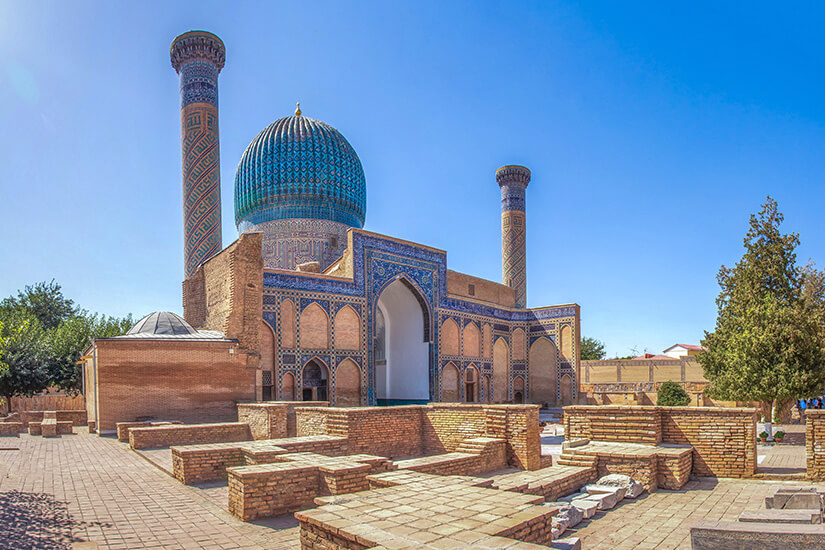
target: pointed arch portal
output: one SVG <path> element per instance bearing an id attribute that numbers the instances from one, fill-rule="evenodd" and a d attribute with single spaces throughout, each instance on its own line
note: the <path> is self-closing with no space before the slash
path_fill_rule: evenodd
<path id="1" fill-rule="evenodd" d="M 426 304 L 411 284 L 401 277 L 395 280 L 384 288 L 377 301 L 376 308 L 376 318 L 383 318 L 383 338 L 376 332 L 374 356 L 375 360 L 375 385 L 376 396 L 379 405 L 428 402 L 430 395 L 430 317 Z"/>

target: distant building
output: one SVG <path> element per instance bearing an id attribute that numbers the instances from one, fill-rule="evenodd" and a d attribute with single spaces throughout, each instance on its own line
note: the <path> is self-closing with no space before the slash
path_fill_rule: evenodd
<path id="1" fill-rule="evenodd" d="M 696 357 L 701 351 L 705 351 L 703 347 L 697 345 L 681 344 L 676 344 L 663 351 L 664 355 L 672 358 L 691 357 Z"/>

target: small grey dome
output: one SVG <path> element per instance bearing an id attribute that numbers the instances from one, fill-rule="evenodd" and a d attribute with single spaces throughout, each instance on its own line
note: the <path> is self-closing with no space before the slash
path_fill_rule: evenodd
<path id="1" fill-rule="evenodd" d="M 148 336 L 151 335 L 179 335 L 196 334 L 199 332 L 195 329 L 182 318 L 176 314 L 171 312 L 155 312 L 146 316 L 136 323 L 126 334 L 131 335 L 139 334 Z"/>

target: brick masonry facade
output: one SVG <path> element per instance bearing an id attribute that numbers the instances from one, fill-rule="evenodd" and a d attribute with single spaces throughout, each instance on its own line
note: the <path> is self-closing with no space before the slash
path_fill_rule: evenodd
<path id="1" fill-rule="evenodd" d="M 805 421 L 806 429 L 805 433 L 806 449 L 806 465 L 807 477 L 812 481 L 825 481 L 825 410 L 809 409 L 805 411 Z"/>
<path id="2" fill-rule="evenodd" d="M 652 444 L 669 443 L 689 445 L 693 446 L 692 473 L 701 476 L 734 477 L 750 477 L 756 473 L 756 426 L 758 410 L 748 408 L 666 407 L 626 406 L 573 406 L 565 408 L 565 433 L 568 440 L 587 438 L 596 441 L 611 441 Z"/>
<path id="3" fill-rule="evenodd" d="M 238 352 L 237 343 L 230 341 L 152 340 L 105 339 L 95 341 L 90 358 L 86 360 L 84 368 L 87 410 L 90 419 L 95 419 L 97 430 L 101 433 L 115 432 L 117 423 L 151 420 L 174 420 L 192 423 L 231 421 L 237 419 L 236 402 L 241 401 L 255 401 L 256 369 L 247 367 L 246 355 Z"/>

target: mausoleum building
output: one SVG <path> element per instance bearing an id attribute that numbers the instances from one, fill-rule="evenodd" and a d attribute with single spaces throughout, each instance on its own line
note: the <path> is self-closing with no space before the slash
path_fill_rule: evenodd
<path id="1" fill-rule="evenodd" d="M 503 166 L 490 181 L 501 189 L 502 283 L 450 270 L 444 250 L 364 230 L 367 208 L 365 171 L 352 144 L 334 127 L 296 111 L 267 125 L 250 143 L 239 160 L 234 182 L 234 215 L 240 238 L 224 249 L 221 244 L 218 106 L 218 76 L 225 63 L 225 47 L 217 35 L 195 30 L 177 37 L 171 47 L 172 64 L 180 76 L 185 250 L 184 317 L 188 327 L 211 338 L 185 338 L 187 345 L 224 346 L 234 357 L 224 364 L 249 386 L 236 399 L 328 401 L 339 406 L 415 403 L 434 401 L 543 403 L 552 406 L 573 403 L 577 398 L 579 358 L 579 305 L 573 304 L 528 308 L 526 273 L 526 191 L 532 175 L 524 166 Z M 94 342 L 84 359 L 87 397 L 108 391 L 92 374 L 119 367 L 95 363 L 96 347 L 112 345 L 111 340 Z M 165 378 L 166 390 L 193 399 L 193 391 L 172 375 Z M 179 345 L 174 338 L 152 340 L 156 361 L 163 362 L 163 345 Z M 136 405 L 132 416 L 164 416 L 160 402 L 149 412 Z M 224 384 L 227 374 L 214 375 L 214 384 Z M 124 411 L 115 421 L 133 420 Z M 140 369 L 140 361 L 131 361 L 129 369 Z"/>

